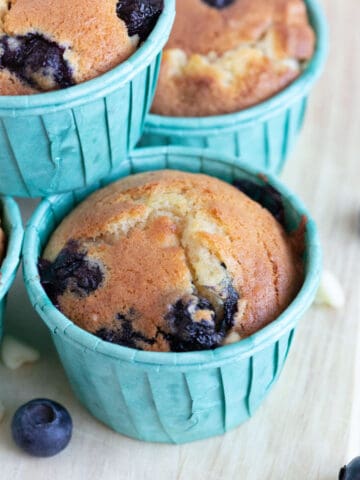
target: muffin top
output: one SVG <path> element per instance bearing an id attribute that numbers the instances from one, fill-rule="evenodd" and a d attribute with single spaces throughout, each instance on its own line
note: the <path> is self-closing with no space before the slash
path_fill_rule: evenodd
<path id="1" fill-rule="evenodd" d="M 157 351 L 184 351 L 214 348 L 233 338 L 246 337 L 270 322 L 292 301 L 302 282 L 302 264 L 298 248 L 271 213 L 233 186 L 210 176 L 165 170 L 130 176 L 94 193 L 72 211 L 54 232 L 39 263 L 42 284 L 53 303 L 76 324 L 106 340 L 134 348 Z"/>
<path id="2" fill-rule="evenodd" d="M 6 237 L 4 232 L 2 228 L 1 227 L 1 218 L 0 221 L 0 266 L 5 256 L 6 244 Z"/>
<path id="3" fill-rule="evenodd" d="M 27 94 L 67 87 L 95 77 L 113 68 L 128 58 L 151 31 L 162 9 L 163 0 L 77 0 L 0 0 L 0 94 L 4 95 Z"/>
<path id="4" fill-rule="evenodd" d="M 304 0 L 182 0 L 177 2 L 177 14 L 172 32 L 164 53 L 159 83 L 152 110 L 155 113 L 172 116 L 204 116 L 234 112 L 258 103 L 274 94 L 286 86 L 300 74 L 304 63 L 313 55 L 315 40 L 314 32 L 309 24 Z"/>

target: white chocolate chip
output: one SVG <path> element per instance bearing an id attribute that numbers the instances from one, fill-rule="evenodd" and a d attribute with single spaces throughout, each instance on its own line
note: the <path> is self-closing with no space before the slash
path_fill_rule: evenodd
<path id="1" fill-rule="evenodd" d="M 39 359 L 40 355 L 38 351 L 18 340 L 11 336 L 7 336 L 4 337 L 1 349 L 1 358 L 5 366 L 10 369 L 14 370 L 20 367 L 24 364 L 29 363 L 34 363 Z"/>
<path id="2" fill-rule="evenodd" d="M 223 344 L 226 345 L 230 344 L 235 343 L 241 340 L 241 336 L 236 332 L 232 331 L 234 332 L 232 332 L 226 336 L 226 337 Z"/>
<path id="3" fill-rule="evenodd" d="M 336 309 L 340 309 L 344 306 L 345 302 L 345 297 L 343 289 L 339 281 L 335 275 L 331 272 L 325 269 L 322 274 L 319 287 L 316 296 L 315 300 L 315 304 L 320 305 L 325 305 Z"/>
<path id="4" fill-rule="evenodd" d="M 2 404 L 0 400 L 0 423 L 3 419 L 5 414 L 5 408 L 3 404 Z"/>

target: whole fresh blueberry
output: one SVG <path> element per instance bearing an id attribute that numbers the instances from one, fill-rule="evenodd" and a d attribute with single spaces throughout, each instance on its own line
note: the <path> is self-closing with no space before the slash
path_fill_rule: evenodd
<path id="1" fill-rule="evenodd" d="M 341 468 L 341 469 L 339 473 L 339 480 L 360 480 L 360 457 L 355 457 L 349 464 Z"/>
<path id="2" fill-rule="evenodd" d="M 68 444 L 71 438 L 72 432 L 72 420 L 70 415 L 66 409 L 58 403 L 48 399 L 34 399 L 23 405 L 16 411 L 12 420 L 11 428 L 14 442 L 23 450 L 29 454 L 38 457 L 49 457 L 55 455 L 64 449 Z"/>
<path id="3" fill-rule="evenodd" d="M 228 6 L 233 3 L 234 3 L 235 0 L 203 0 L 205 3 L 212 7 L 214 7 L 220 9 L 224 8 Z"/>

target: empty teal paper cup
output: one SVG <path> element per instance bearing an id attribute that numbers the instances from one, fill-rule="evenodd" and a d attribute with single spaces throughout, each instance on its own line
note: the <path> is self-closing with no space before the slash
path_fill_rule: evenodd
<path id="1" fill-rule="evenodd" d="M 2 262 L 0 260 L 0 339 L 1 341 L 3 330 L 3 321 L 7 294 L 15 278 L 19 263 L 23 238 L 23 232 L 22 221 L 19 209 L 15 201 L 9 197 L 0 197 L 0 224 L 6 235 L 6 251 L 5 256 Z"/>
<path id="2" fill-rule="evenodd" d="M 288 308 L 273 322 L 255 334 L 237 343 L 206 351 L 179 353 L 147 352 L 108 343 L 78 327 L 53 306 L 40 284 L 37 261 L 52 232 L 65 216 L 96 187 L 82 191 L 56 196 L 43 200 L 27 226 L 23 250 L 25 282 L 32 304 L 49 328 L 69 380 L 77 397 L 94 416 L 115 430 L 127 436 L 147 441 L 175 443 L 183 443 L 221 434 L 237 426 L 252 416 L 276 382 L 287 358 L 298 321 L 313 301 L 319 280 L 321 256 L 316 227 L 300 200 L 271 175 L 259 176 L 260 171 L 242 164 L 234 167 L 233 160 L 200 150 L 181 147 L 161 147 L 136 150 L 122 165 L 117 177 L 139 172 L 166 168 L 205 173 L 230 182 L 237 178 L 251 179 L 259 184 L 270 183 L 282 194 L 285 207 L 287 228 L 292 231 L 306 220 L 306 241 L 304 257 L 305 277 L 301 290 Z"/>
<path id="3" fill-rule="evenodd" d="M 216 149 L 220 154 L 232 155 L 253 166 L 262 169 L 266 169 L 274 173 L 280 173 L 291 150 L 303 124 L 309 92 L 320 75 L 323 69 L 327 54 L 328 37 L 326 20 L 322 9 L 316 0 L 305 0 L 308 9 L 309 17 L 317 37 L 316 48 L 313 57 L 300 77 L 282 91 L 269 99 L 257 105 L 235 113 L 216 116 L 202 117 L 171 117 L 152 114 L 147 115 L 144 132 L 139 144 L 141 146 L 175 145 Z"/>
<path id="4" fill-rule="evenodd" d="M 109 175 L 136 144 L 142 133 L 145 117 L 151 105 L 157 80 L 161 58 L 161 51 L 169 36 L 175 13 L 175 0 L 164 0 L 164 9 L 150 35 L 138 50 L 127 60 L 110 71 L 94 79 L 66 89 L 39 94 L 18 96 L 0 96 L 0 194 L 14 195 L 25 197 L 46 196 L 87 186 Z"/>

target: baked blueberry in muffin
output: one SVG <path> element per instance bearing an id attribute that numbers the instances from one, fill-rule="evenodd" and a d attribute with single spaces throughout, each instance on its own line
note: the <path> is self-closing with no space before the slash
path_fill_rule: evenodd
<path id="1" fill-rule="evenodd" d="M 39 262 L 42 285 L 55 305 L 79 326 L 107 341 L 134 348 L 155 351 L 183 351 L 213 349 L 227 342 L 229 335 L 235 333 L 243 339 L 275 319 L 293 299 L 302 284 L 301 247 L 272 214 L 274 192 L 268 189 L 258 199 L 265 207 L 238 190 L 245 187 L 254 195 L 259 196 L 259 186 L 247 181 L 237 182 L 238 188 L 212 177 L 168 170 L 133 175 L 123 179 L 91 195 L 65 218 L 53 234 Z M 274 213 L 282 212 L 278 197 Z"/>
<path id="2" fill-rule="evenodd" d="M 126 23 L 129 35 L 131 36 L 138 35 L 141 40 L 145 40 L 152 30 L 163 8 L 163 0 L 118 0 L 116 9 L 118 17 L 122 19 Z"/>
<path id="3" fill-rule="evenodd" d="M 82 0 L 0 0 L 0 94 L 5 95 L 28 94 L 68 87 L 100 75 L 126 60 L 147 37 L 153 28 L 163 8 L 163 0 Z"/>
<path id="4" fill-rule="evenodd" d="M 235 112 L 256 104 L 268 98 L 283 89 L 299 76 L 314 52 L 315 36 L 309 22 L 304 0 L 179 0 L 176 5 L 177 13 L 172 33 L 164 51 L 159 81 L 152 109 L 153 113 L 162 115 L 191 117 L 206 116 Z"/>

